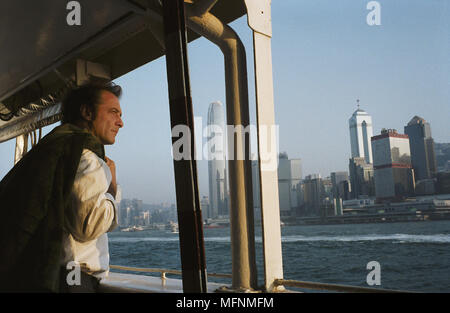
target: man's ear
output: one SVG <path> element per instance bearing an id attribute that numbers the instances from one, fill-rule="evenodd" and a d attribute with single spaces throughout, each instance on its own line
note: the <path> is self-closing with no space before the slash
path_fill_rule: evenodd
<path id="1" fill-rule="evenodd" d="M 80 113 L 83 119 L 88 120 L 86 121 L 91 121 L 93 120 L 93 116 L 92 111 L 86 106 L 88 105 L 81 105 L 80 109 Z"/>

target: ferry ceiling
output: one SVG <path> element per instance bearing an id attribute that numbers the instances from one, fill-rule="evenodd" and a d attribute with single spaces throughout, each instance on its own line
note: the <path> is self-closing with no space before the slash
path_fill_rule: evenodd
<path id="1" fill-rule="evenodd" d="M 93 76 L 112 80 L 164 55 L 164 32 L 162 20 L 162 5 L 160 0 L 113 0 L 103 1 L 81 0 L 77 1 L 43 0 L 38 1 L 22 0 L 0 1 L 0 11 L 2 15 L 0 22 L 0 97 L 0 143 L 20 135 L 56 122 L 60 119 L 59 101 L 67 89 L 80 84 L 87 78 Z M 246 8 L 243 0 L 200 1 L 184 0 L 186 7 L 202 7 L 226 24 L 246 14 Z M 187 39 L 189 43 L 198 38 L 198 34 L 188 28 Z M 77 21 L 76 13 L 78 9 L 82 17 Z"/>

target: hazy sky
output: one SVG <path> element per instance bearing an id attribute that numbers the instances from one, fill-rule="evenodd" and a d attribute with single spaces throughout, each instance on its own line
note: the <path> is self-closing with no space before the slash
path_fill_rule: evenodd
<path id="1" fill-rule="evenodd" d="M 414 115 L 419 115 L 430 123 L 435 142 L 450 142 L 450 0 L 380 0 L 381 14 L 381 25 L 369 26 L 366 21 L 368 0 L 328 0 L 273 0 L 272 5 L 272 21 L 273 33 L 272 44 L 275 108 L 275 119 L 280 128 L 280 151 L 286 151 L 290 158 L 301 158 L 303 163 L 303 176 L 316 172 L 327 177 L 331 171 L 348 171 L 348 159 L 350 155 L 348 120 L 356 108 L 356 99 L 360 99 L 361 107 L 372 116 L 374 135 L 379 134 L 382 128 L 394 128 L 403 133 L 403 128 Z M 175 202 L 173 163 L 171 156 L 171 136 L 165 61 L 163 57 L 115 80 L 124 90 L 121 102 L 125 127 L 119 133 L 115 145 L 106 147 L 107 155 L 116 162 L 118 179 L 125 197 L 141 199 L 148 203 Z M 189 44 L 189 61 L 194 112 L 206 124 L 209 103 L 218 100 L 225 104 L 225 86 L 222 54 L 218 48 L 203 38 Z M 251 32 L 247 26 L 247 18 L 243 17 L 231 24 L 241 37 L 247 49 L 250 109 L 253 123 L 255 122 L 255 111 L 252 42 Z M 0 145 L 0 178 L 12 166 L 14 152 L 14 140 Z M 207 161 L 198 161 L 200 196 L 208 195 L 207 174 Z"/>

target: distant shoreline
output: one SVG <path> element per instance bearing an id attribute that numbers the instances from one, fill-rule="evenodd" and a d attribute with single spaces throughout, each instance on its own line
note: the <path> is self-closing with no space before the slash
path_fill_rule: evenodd
<path id="1" fill-rule="evenodd" d="M 290 218 L 283 221 L 285 226 L 312 225 L 328 225 L 351 224 L 383 223 L 408 222 L 431 221 L 446 220 L 450 220 L 450 213 L 447 212 L 443 213 L 415 214 L 391 214 L 359 216 L 358 215 L 340 216 L 321 217 L 301 218 Z"/>

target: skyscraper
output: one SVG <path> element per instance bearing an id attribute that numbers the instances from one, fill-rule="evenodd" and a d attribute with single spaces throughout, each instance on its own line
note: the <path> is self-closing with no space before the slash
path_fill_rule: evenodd
<path id="1" fill-rule="evenodd" d="M 288 216 L 295 213 L 291 210 L 295 208 L 299 205 L 298 200 L 298 196 L 296 193 L 296 187 L 302 178 L 301 159 L 288 159 L 288 155 L 285 153 L 280 153 L 279 157 L 278 170 L 279 201 L 280 211 L 281 216 Z"/>
<path id="2" fill-rule="evenodd" d="M 339 171 L 341 172 L 331 172 L 330 176 L 332 185 L 332 194 L 334 198 L 344 198 L 344 200 L 347 200 L 344 193 L 342 193 L 339 187 L 341 182 L 348 181 L 349 181 L 349 179 L 348 172 L 344 171 Z"/>
<path id="3" fill-rule="evenodd" d="M 253 196 L 253 200 L 254 208 L 261 208 L 260 189 L 259 168 L 258 160 L 252 160 L 252 180 Z M 258 213 L 259 210 L 254 211 Z"/>
<path id="4" fill-rule="evenodd" d="M 227 188 L 225 151 L 226 147 L 224 112 L 222 102 L 217 101 L 210 104 L 208 112 L 208 118 L 207 122 L 208 126 L 207 130 L 208 158 L 209 194 L 209 211 L 206 216 L 209 218 L 216 218 L 228 214 Z"/>
<path id="5" fill-rule="evenodd" d="M 431 131 L 430 124 L 422 118 L 418 116 L 414 116 L 404 129 L 405 132 L 409 137 L 411 156 L 411 161 L 414 171 L 416 181 L 431 178 L 435 175 L 437 166 L 434 148 L 434 141 L 431 135 Z"/>
<path id="6" fill-rule="evenodd" d="M 303 197 L 304 203 L 304 208 L 305 206 L 304 212 L 306 216 L 321 216 L 321 206 L 324 192 L 323 188 L 322 179 L 320 174 L 312 174 L 306 176 L 304 180 L 304 193 Z"/>
<path id="7" fill-rule="evenodd" d="M 389 130 L 383 129 L 380 135 L 372 137 L 372 145 L 374 161 L 373 165 L 374 169 L 375 186 L 376 196 L 378 200 L 389 199 L 387 200 L 401 199 L 407 196 L 414 194 L 414 174 L 412 169 L 410 151 L 409 140 L 408 135 L 398 134 L 397 131 L 390 129 Z"/>
<path id="8" fill-rule="evenodd" d="M 206 213 L 203 215 L 202 213 L 202 218 L 205 219 L 207 219 L 210 211 L 209 200 L 208 196 L 203 196 L 200 202 L 201 211 Z"/>
<path id="9" fill-rule="evenodd" d="M 375 196 L 374 177 L 374 172 L 373 165 L 366 163 L 364 157 L 353 157 L 349 159 L 350 186 L 351 192 L 351 197 L 355 199 L 357 198 Z"/>
<path id="10" fill-rule="evenodd" d="M 348 200 L 350 195 L 350 182 L 348 172 L 344 171 L 338 172 L 332 172 L 330 175 L 332 186 L 332 199 L 335 211 L 335 215 L 342 215 L 343 208 L 342 205 L 343 200 Z"/>
<path id="11" fill-rule="evenodd" d="M 371 117 L 368 113 L 363 110 L 359 108 L 359 99 L 358 102 L 358 107 L 349 120 L 350 139 L 351 147 L 351 157 L 363 157 L 366 163 L 372 163 L 372 149 L 370 140 L 373 135 L 372 121 Z"/>
<path id="12" fill-rule="evenodd" d="M 301 159 L 288 159 L 288 155 L 285 153 L 280 153 L 278 161 L 278 180 L 279 200 L 280 214 L 283 216 L 288 216 L 295 215 L 297 209 L 299 208 L 300 204 L 301 191 L 299 189 L 302 177 L 302 168 Z M 252 164 L 253 199 L 255 208 L 261 208 L 260 189 L 260 182 L 258 161 L 253 159 Z"/>

